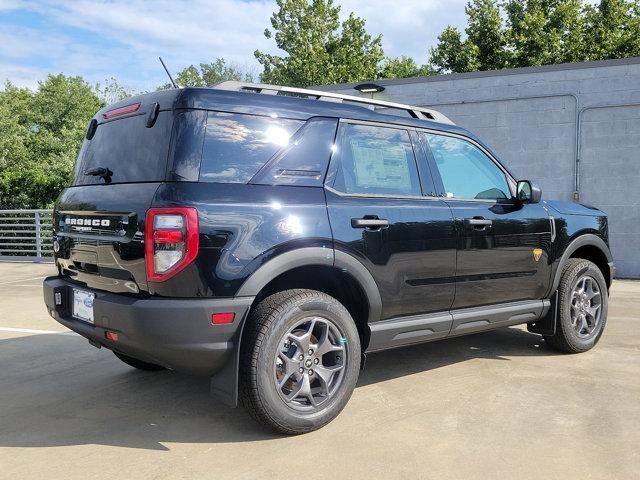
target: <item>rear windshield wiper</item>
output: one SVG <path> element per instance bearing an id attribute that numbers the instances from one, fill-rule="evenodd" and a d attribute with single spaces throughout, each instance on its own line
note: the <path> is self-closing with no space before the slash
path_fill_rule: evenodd
<path id="1" fill-rule="evenodd" d="M 113 173 L 110 169 L 102 167 L 97 167 L 86 170 L 83 175 L 92 176 L 97 176 L 103 178 L 105 181 L 105 183 L 110 183 Z"/>

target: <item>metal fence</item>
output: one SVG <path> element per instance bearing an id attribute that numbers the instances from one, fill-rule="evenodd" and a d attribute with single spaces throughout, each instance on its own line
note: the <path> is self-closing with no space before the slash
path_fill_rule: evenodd
<path id="1" fill-rule="evenodd" d="M 0 260 L 31 260 L 40 261 L 52 259 L 52 210 L 0 210 Z"/>

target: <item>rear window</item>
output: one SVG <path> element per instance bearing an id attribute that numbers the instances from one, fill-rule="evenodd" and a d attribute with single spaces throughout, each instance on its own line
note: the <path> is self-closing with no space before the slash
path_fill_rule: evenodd
<path id="1" fill-rule="evenodd" d="M 121 118 L 100 124 L 91 140 L 85 138 L 76 164 L 74 185 L 82 185 L 104 183 L 103 179 L 98 176 L 84 175 L 88 170 L 101 167 L 107 168 L 112 172 L 111 183 L 119 183 L 165 181 L 167 160 L 174 113 L 170 111 L 161 111 L 153 127 L 147 128 L 145 124 L 147 115 L 138 115 Z"/>
<path id="2" fill-rule="evenodd" d="M 288 146 L 292 135 L 305 123 L 298 120 L 292 120 L 245 114 L 237 114 L 217 112 L 208 112 L 199 180 L 203 182 L 234 183 L 247 183 L 273 155 L 283 148 Z"/>

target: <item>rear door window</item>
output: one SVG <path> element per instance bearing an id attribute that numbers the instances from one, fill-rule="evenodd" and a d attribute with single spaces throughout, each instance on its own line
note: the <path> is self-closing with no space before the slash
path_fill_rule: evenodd
<path id="1" fill-rule="evenodd" d="M 334 186 L 338 190 L 346 193 L 359 194 L 414 196 L 422 195 L 416 161 L 408 130 L 377 126 L 353 124 L 343 124 L 340 128 L 336 155 L 340 160 Z"/>
<path id="2" fill-rule="evenodd" d="M 200 172 L 200 181 L 205 182 L 232 183 L 247 183 L 261 168 L 266 162 L 280 150 L 287 147 L 293 134 L 299 129 L 304 122 L 297 120 L 292 120 L 245 114 L 237 114 L 218 112 L 208 112 L 207 121 Z"/>
<path id="3" fill-rule="evenodd" d="M 111 183 L 152 182 L 165 180 L 167 160 L 173 121 L 173 111 L 160 111 L 153 127 L 146 128 L 146 115 L 137 115 L 116 119 L 99 124 L 92 139 L 84 141 L 76 164 L 74 185 L 82 185 L 104 183 L 102 177 L 85 175 L 86 171 L 97 167 L 107 168 L 112 172 Z"/>

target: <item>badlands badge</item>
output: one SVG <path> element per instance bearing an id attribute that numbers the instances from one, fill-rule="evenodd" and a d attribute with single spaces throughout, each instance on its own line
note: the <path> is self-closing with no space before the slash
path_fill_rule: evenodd
<path id="1" fill-rule="evenodd" d="M 538 262 L 540 259 L 542 255 L 542 249 L 538 248 L 534 248 L 536 249 L 533 249 L 533 257 L 536 262 Z"/>

